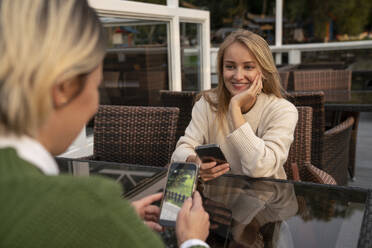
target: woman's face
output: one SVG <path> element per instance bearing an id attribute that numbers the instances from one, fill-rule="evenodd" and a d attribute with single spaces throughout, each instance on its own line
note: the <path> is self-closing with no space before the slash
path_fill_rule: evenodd
<path id="1" fill-rule="evenodd" d="M 235 42 L 228 47 L 227 47 L 224 54 L 223 63 L 223 77 L 225 86 L 232 96 L 234 96 L 243 91 L 249 88 L 253 82 L 256 76 L 261 70 L 257 62 L 254 57 L 248 49 L 248 48 L 239 42 Z"/>

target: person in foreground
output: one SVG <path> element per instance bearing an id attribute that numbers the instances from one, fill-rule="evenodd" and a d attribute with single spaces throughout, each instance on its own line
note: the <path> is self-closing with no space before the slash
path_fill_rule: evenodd
<path id="1" fill-rule="evenodd" d="M 198 96 L 192 111 L 192 118 L 189 125 L 185 131 L 185 135 L 181 137 L 177 143 L 176 148 L 172 156 L 172 161 L 186 161 L 200 164 L 200 176 L 205 181 L 213 179 L 229 171 L 236 174 L 243 174 L 253 177 L 269 177 L 285 179 L 286 175 L 283 166 L 287 158 L 291 144 L 294 138 L 294 132 L 298 118 L 297 108 L 282 97 L 279 75 L 274 62 L 269 46 L 263 38 L 249 31 L 243 30 L 237 30 L 229 35 L 221 45 L 218 52 L 218 87 L 202 92 Z M 201 163 L 195 152 L 195 147 L 204 144 L 219 144 L 228 162 L 217 166 L 215 162 Z"/>
<path id="2" fill-rule="evenodd" d="M 151 203 L 161 199 L 162 193 L 152 195 L 131 204 L 121 198 L 121 186 L 111 180 L 97 177 L 74 177 L 66 175 L 58 175 L 58 168 L 52 156 L 62 153 L 72 142 L 86 123 L 97 111 L 99 98 L 98 87 L 102 79 L 102 62 L 105 52 L 105 42 L 100 22 L 94 10 L 89 7 L 86 0 L 0 0 L 0 203 L 0 247 L 160 247 L 164 246 L 160 239 L 150 228 L 159 232 L 163 229 L 157 222 L 159 215 L 159 208 Z M 204 210 L 199 193 L 195 192 L 194 197 L 185 201 L 177 220 L 176 231 L 179 244 L 183 247 L 197 246 L 208 247 L 204 242 L 209 233 L 209 216 Z"/>

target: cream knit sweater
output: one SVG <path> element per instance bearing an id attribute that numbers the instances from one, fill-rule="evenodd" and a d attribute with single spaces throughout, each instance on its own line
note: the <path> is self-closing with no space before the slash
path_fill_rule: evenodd
<path id="1" fill-rule="evenodd" d="M 243 115 L 246 121 L 246 123 L 234 131 L 231 119 L 228 115 L 225 125 L 221 128 L 217 119 L 216 113 L 212 111 L 210 105 L 203 97 L 195 103 L 192 112 L 192 119 L 185 131 L 185 135 L 181 137 L 177 143 L 176 148 L 172 156 L 172 161 L 185 161 L 189 155 L 196 155 L 194 148 L 199 145 L 204 144 L 219 144 L 226 158 L 230 165 L 231 173 L 238 174 L 244 174 L 253 177 L 271 177 L 281 179 L 286 179 L 286 174 L 283 165 L 287 158 L 291 143 L 293 142 L 293 137 L 298 118 L 298 113 L 296 107 L 287 100 L 278 98 L 273 95 L 267 95 L 263 93 L 259 95 L 255 104 L 250 111 Z"/>

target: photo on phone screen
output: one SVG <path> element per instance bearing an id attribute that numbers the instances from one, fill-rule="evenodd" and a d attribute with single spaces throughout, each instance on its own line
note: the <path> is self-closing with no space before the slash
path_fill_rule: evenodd
<path id="1" fill-rule="evenodd" d="M 182 206 L 185 200 L 189 197 L 191 197 L 194 190 L 197 177 L 198 169 L 198 165 L 191 163 L 172 163 L 169 168 L 167 180 L 163 198 L 161 210 L 159 223 L 164 226 L 175 226 L 175 224 L 178 213 Z"/>

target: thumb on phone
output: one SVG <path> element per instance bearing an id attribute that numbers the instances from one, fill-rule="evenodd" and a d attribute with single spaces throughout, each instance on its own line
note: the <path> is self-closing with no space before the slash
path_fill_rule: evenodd
<path id="1" fill-rule="evenodd" d="M 184 201 L 184 202 L 182 207 L 179 213 L 180 214 L 185 214 L 189 213 L 191 208 L 192 208 L 193 204 L 193 201 L 191 197 L 190 197 L 188 198 Z"/>
<path id="2" fill-rule="evenodd" d="M 192 210 L 197 210 L 201 208 L 203 208 L 202 203 L 202 199 L 200 193 L 197 191 L 195 191 L 193 197 L 192 206 Z"/>

